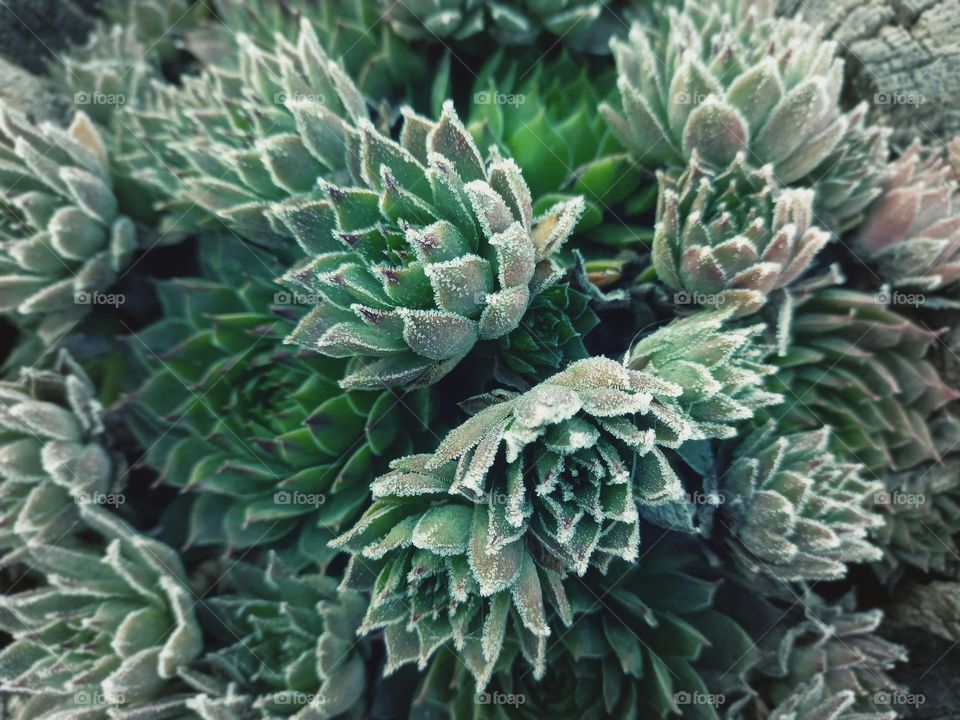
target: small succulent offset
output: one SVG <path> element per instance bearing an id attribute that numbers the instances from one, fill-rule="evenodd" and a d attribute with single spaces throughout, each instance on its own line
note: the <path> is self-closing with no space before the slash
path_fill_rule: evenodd
<path id="1" fill-rule="evenodd" d="M 202 662 L 212 667 L 215 673 L 234 685 L 238 695 L 227 697 L 199 694 L 187 703 L 203 717 L 224 717 L 216 713 L 232 712 L 231 717 L 253 716 L 268 719 L 285 717 L 310 718 L 356 717 L 368 702 L 365 664 L 369 650 L 354 637 L 366 607 L 364 597 L 352 592 L 337 592 L 335 579 L 321 575 L 295 575 L 271 553 L 264 568 L 239 562 L 229 569 L 227 580 L 233 592 L 212 598 L 207 606 L 218 618 L 222 647 L 207 655 Z"/>
<path id="2" fill-rule="evenodd" d="M 881 516 L 871 509 L 876 494 L 883 489 L 882 482 L 865 480 L 863 468 L 857 464 L 838 461 L 829 450 L 829 433 L 827 429 L 786 434 L 780 432 L 774 423 L 768 423 L 739 441 L 722 473 L 718 486 L 725 500 L 717 514 L 715 532 L 726 539 L 736 559 L 750 572 L 765 574 L 784 581 L 840 579 L 845 575 L 849 564 L 877 560 L 883 555 L 868 539 L 868 533 L 882 524 Z"/>
<path id="3" fill-rule="evenodd" d="M 767 302 L 774 290 L 786 287 L 801 276 L 830 238 L 830 234 L 814 225 L 813 202 L 815 193 L 809 189 L 780 189 L 773 178 L 771 166 L 751 171 L 744 153 L 738 153 L 730 166 L 715 174 L 705 167 L 694 149 L 687 169 L 680 175 L 660 172 L 656 227 L 651 256 L 659 278 L 686 302 L 719 307 L 733 306 L 740 317 L 755 312 Z"/>
<path id="4" fill-rule="evenodd" d="M 39 126 L 9 107 L 0 106 L 0 184 L 6 197 L 0 208 L 0 311 L 20 316 L 48 345 L 59 339 L 81 321 L 90 309 L 92 293 L 105 293 L 128 263 L 136 247 L 136 231 L 132 221 L 120 213 L 112 186 L 104 144 L 97 129 L 84 113 L 77 113 L 67 131 L 42 122 Z"/>
<path id="5" fill-rule="evenodd" d="M 883 179 L 883 193 L 869 208 L 863 225 L 856 235 L 855 243 L 864 258 L 876 265 L 883 279 L 896 287 L 906 286 L 931 291 L 951 286 L 960 276 L 960 164 L 960 137 L 948 144 L 946 151 L 925 151 L 918 142 L 908 148 L 889 169 Z"/>
<path id="6" fill-rule="evenodd" d="M 960 342 L 960 138 L 938 145 L 880 125 L 839 55 L 839 35 L 766 0 L 400 0 L 98 0 L 81 43 L 61 44 L 38 94 L 20 89 L 26 76 L 0 61 L 0 719 L 29 720 L 540 720 L 894 720 L 903 703 L 886 699 L 906 677 L 931 707 L 958 707 L 960 697 L 903 663 L 907 650 L 880 637 L 937 614 L 931 633 L 953 642 L 960 583 Z M 883 625 L 878 588 L 893 602 Z M 8 56 L 9 29 L 0 27 L 0 54 Z"/>
<path id="7" fill-rule="evenodd" d="M 141 535 L 100 506 L 85 504 L 80 506 L 83 523 L 103 538 L 103 545 L 66 547 L 56 544 L 38 543 L 30 545 L 25 555 L 33 570 L 46 576 L 46 582 L 35 589 L 0 596 L 0 627 L 15 639 L 0 654 L 0 685 L 4 691 L 29 695 L 21 717 L 105 719 L 115 711 L 141 712 L 143 717 L 155 717 L 183 705 L 175 692 L 183 684 L 177 677 L 202 650 L 201 632 L 193 610 L 195 602 L 185 584 L 185 574 L 178 555 L 168 547 Z"/>
<path id="8" fill-rule="evenodd" d="M 446 103 L 437 123 L 405 111 L 400 144 L 378 132 L 369 122 L 360 122 L 356 151 L 350 154 L 365 187 L 352 188 L 323 183 L 326 199 L 286 205 L 275 214 L 293 231 L 311 257 L 288 273 L 283 280 L 298 290 L 322 297 L 290 337 L 293 342 L 330 356 L 357 358 L 341 384 L 345 387 L 419 386 L 434 383 L 450 371 L 479 341 L 498 339 L 519 326 L 533 298 L 560 278 L 561 269 L 553 257 L 572 232 L 584 205 L 579 197 L 557 203 L 539 217 L 534 217 L 532 199 L 519 167 L 511 160 L 497 157 L 486 164 L 450 102 Z"/>
<path id="9" fill-rule="evenodd" d="M 108 493 L 118 472 L 117 462 L 105 445 L 104 411 L 85 372 L 66 351 L 60 351 L 50 369 L 21 368 L 18 380 L 0 382 L 0 551 L 4 552 L 3 565 L 11 565 L 30 552 L 28 546 L 35 543 L 58 542 L 82 529 L 79 519 L 78 503 L 94 501 L 97 495 Z"/>
<path id="10" fill-rule="evenodd" d="M 790 306 L 791 320 L 782 327 L 781 348 L 775 361 L 779 368 L 772 386 L 786 395 L 787 401 L 773 413 L 783 415 L 788 428 L 816 429 L 825 425 L 832 427 L 832 449 L 839 457 L 865 465 L 872 472 L 881 474 L 889 470 L 904 470 L 939 457 L 928 424 L 939 409 L 959 396 L 957 390 L 946 384 L 926 355 L 939 333 L 912 321 L 887 305 L 883 293 L 871 294 L 840 288 L 825 288 L 798 296 Z"/>

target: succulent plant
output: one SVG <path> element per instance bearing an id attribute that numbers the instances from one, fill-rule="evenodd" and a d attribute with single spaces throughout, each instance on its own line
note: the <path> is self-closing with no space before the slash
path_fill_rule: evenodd
<path id="1" fill-rule="evenodd" d="M 718 718 L 724 707 L 725 694 L 737 690 L 743 676 L 759 659 L 751 638 L 732 619 L 713 607 L 715 596 L 722 591 L 689 537 L 675 535 L 662 537 L 637 564 L 611 572 L 609 576 L 589 575 L 589 585 L 569 583 L 571 627 L 556 639 L 550 638 L 544 676 L 538 680 L 520 662 L 500 662 L 488 688 L 478 695 L 463 666 L 450 651 L 440 651 L 432 661 L 414 699 L 410 718 L 496 718 L 496 702 L 510 705 L 510 698 L 520 698 L 507 709 L 511 718 L 566 718 L 667 717 L 677 712 L 686 717 Z M 693 698 L 714 698 L 714 704 L 693 705 Z"/>
<path id="2" fill-rule="evenodd" d="M 882 513 L 884 524 L 875 534 L 876 542 L 886 551 L 883 561 L 874 566 L 879 575 L 890 584 L 897 581 L 909 565 L 927 573 L 933 571 L 951 575 L 957 564 L 958 545 L 955 538 L 960 532 L 960 458 L 951 453 L 960 441 L 960 422 L 951 414 L 944 414 L 930 423 L 930 432 L 941 459 L 901 472 L 888 474 L 885 479 L 885 487 L 874 496 L 876 510 Z"/>
<path id="3" fill-rule="evenodd" d="M 855 696 L 853 707 L 858 713 L 888 715 L 889 707 L 874 703 L 877 694 L 899 688 L 888 673 L 896 663 L 906 660 L 905 648 L 880 638 L 876 633 L 884 614 L 880 610 L 854 611 L 852 594 L 831 605 L 809 592 L 798 598 L 791 598 L 785 602 L 802 608 L 805 618 L 796 621 L 788 614 L 763 642 L 770 649 L 767 661 L 759 667 L 769 683 L 757 680 L 754 687 L 760 687 L 773 705 L 788 703 L 799 687 L 822 680 L 824 691 L 840 699 Z"/>
<path id="4" fill-rule="evenodd" d="M 898 715 L 893 711 L 863 712 L 856 707 L 857 695 L 852 689 L 845 689 L 834 692 L 827 687 L 824 675 L 818 673 L 809 682 L 798 685 L 788 697 L 771 710 L 768 716 L 769 720 L 894 720 Z"/>
<path id="5" fill-rule="evenodd" d="M 704 163 L 717 169 L 728 166 L 740 152 L 753 167 L 769 165 L 778 184 L 815 186 L 830 206 L 832 197 L 860 196 L 871 191 L 863 187 L 865 178 L 876 176 L 869 170 L 854 171 L 840 160 L 851 155 L 861 161 L 872 160 L 870 134 L 856 132 L 862 109 L 843 114 L 839 101 L 844 65 L 836 56 L 836 43 L 822 39 L 820 30 L 799 19 L 772 17 L 769 3 L 757 4 L 734 0 L 710 4 L 687 0 L 681 9 L 667 8 L 660 27 L 651 29 L 635 23 L 626 39 L 612 41 L 619 77 L 620 111 L 607 103 L 600 107 L 614 131 L 638 162 L 651 169 L 685 166 L 695 150 Z"/>
<path id="6" fill-rule="evenodd" d="M 297 718 L 360 717 L 369 699 L 366 668 L 368 649 L 354 637 L 365 611 L 366 601 L 356 593 L 336 591 L 337 580 L 323 575 L 295 575 L 270 552 L 265 568 L 238 562 L 231 567 L 226 581 L 232 591 L 212 598 L 205 604 L 216 615 L 221 647 L 206 656 L 203 661 L 234 684 L 238 695 L 245 695 L 242 710 L 236 697 L 198 695 L 189 702 L 204 717 L 229 710 L 237 717 L 279 718 L 292 715 Z"/>
<path id="7" fill-rule="evenodd" d="M 409 0 L 403 3 L 380 0 L 384 15 L 396 34 L 407 40 L 464 40 L 480 33 L 487 32 L 503 45 L 522 45 L 530 43 L 545 30 L 562 39 L 566 37 L 573 43 L 588 36 L 592 26 L 599 18 L 608 0 L 524 0 L 512 3 L 504 3 L 493 0 Z"/>
<path id="8" fill-rule="evenodd" d="M 500 52 L 484 65 L 474 82 L 467 127 L 480 147 L 496 146 L 519 164 L 535 198 L 564 192 L 582 194 L 591 203 L 603 203 L 587 210 L 580 226 L 590 226 L 602 218 L 604 206 L 612 206 L 631 196 L 640 184 L 641 173 L 595 110 L 598 103 L 614 95 L 616 75 L 607 64 L 591 64 L 566 52 L 544 63 L 539 53 L 529 57 Z"/>
<path id="9" fill-rule="evenodd" d="M 600 321 L 590 306 L 590 298 L 582 292 L 572 289 L 569 283 L 559 283 L 539 294 L 531 303 L 524 321 L 520 326 L 497 341 L 495 373 L 502 382 L 526 389 L 529 384 L 528 378 L 538 378 L 555 371 L 572 361 L 584 359 L 589 356 L 582 340 Z"/>
<path id="10" fill-rule="evenodd" d="M 77 113 L 67 131 L 43 122 L 39 126 L 9 107 L 0 106 L 0 184 L 6 197 L 0 208 L 0 312 L 13 316 L 18 323 L 33 328 L 47 344 L 52 344 L 83 319 L 89 310 L 94 294 L 105 294 L 137 248 L 134 223 L 119 212 L 110 177 L 104 145 L 97 130 L 85 114 Z"/>
<path id="11" fill-rule="evenodd" d="M 105 446 L 104 411 L 86 374 L 65 351 L 60 351 L 49 369 L 21 368 L 18 380 L 0 382 L 0 550 L 7 552 L 1 564 L 8 565 L 28 553 L 27 544 L 59 542 L 79 531 L 78 503 L 93 501 L 110 490 L 118 469 L 118 463 Z"/>
<path id="12" fill-rule="evenodd" d="M 884 280 L 895 286 L 910 286 L 930 291 L 941 289 L 954 283 L 960 275 L 960 202 L 958 198 L 958 181 L 960 177 L 960 137 L 948 144 L 945 152 L 925 151 L 919 143 L 912 144 L 889 169 L 883 179 L 883 193 L 869 208 L 866 219 L 855 239 L 855 248 L 863 258 L 876 265 Z"/>
<path id="13" fill-rule="evenodd" d="M 140 717 L 158 717 L 183 703 L 174 693 L 181 686 L 177 674 L 201 652 L 202 638 L 193 610 L 194 600 L 184 584 L 184 574 L 179 557 L 169 547 L 140 535 L 105 509 L 87 503 L 79 507 L 84 524 L 103 538 L 103 546 L 31 544 L 25 553 L 33 571 L 42 574 L 47 580 L 35 589 L 0 596 L 0 627 L 14 639 L 0 653 L 0 687 L 5 691 L 31 696 L 19 716 L 92 720 L 108 717 L 108 712 L 141 712 Z"/>
<path id="14" fill-rule="evenodd" d="M 157 57 L 162 62 L 169 61 L 177 51 L 185 34 L 194 28 L 208 13 L 209 8 L 206 3 L 193 0 L 106 0 L 103 9 L 108 21 L 112 24 L 130 28 L 147 53 Z"/>
<path id="15" fill-rule="evenodd" d="M 348 180 L 353 174 L 348 168 L 348 148 L 354 148 L 357 121 L 368 117 L 364 98 L 337 63 L 326 54 L 311 24 L 304 17 L 296 40 L 277 36 L 274 47 L 266 50 L 242 35 L 237 41 L 235 64 L 211 67 L 199 76 L 185 76 L 181 87 L 158 82 L 142 107 L 125 107 L 124 121 L 137 139 L 127 144 L 116 160 L 121 172 L 136 180 L 170 215 L 170 236 L 193 230 L 216 228 L 216 219 L 255 243 L 270 245 L 289 239 L 289 231 L 272 220 L 269 211 L 275 203 L 314 192 L 319 177 Z"/>
<path id="16" fill-rule="evenodd" d="M 118 108 L 126 104 L 139 101 L 148 90 L 148 84 L 158 76 L 158 66 L 138 37 L 134 27 L 127 25 L 109 25 L 99 22 L 84 44 L 72 47 L 55 63 L 51 63 L 51 72 L 71 98 L 76 109 L 81 109 L 103 127 L 111 127 Z M 106 142 L 115 142 L 109 134 Z M 112 128 L 115 134 L 123 128 Z"/>
<path id="17" fill-rule="evenodd" d="M 934 366 L 924 355 L 938 334 L 915 323 L 893 310 L 881 293 L 870 294 L 834 287 L 797 295 L 788 307 L 793 319 L 783 325 L 779 357 L 774 361 L 779 367 L 772 386 L 786 396 L 786 402 L 774 412 L 785 418 L 785 428 L 814 429 L 827 425 L 833 428 L 831 450 L 840 457 L 863 465 L 880 475 L 888 469 L 904 470 L 938 456 L 926 423 L 938 409 L 957 396 L 957 392 L 944 383 Z"/>
<path id="18" fill-rule="evenodd" d="M 330 56 L 340 60 L 361 91 L 369 98 L 390 98 L 413 91 L 427 76 L 427 62 L 423 56 L 398 38 L 382 20 L 377 0 L 300 0 L 294 4 L 267 0 L 215 0 L 214 5 L 222 24 L 215 25 L 214 30 L 229 46 L 234 44 L 238 35 L 248 36 L 267 49 L 273 44 L 277 34 L 290 41 L 296 37 L 302 18 L 308 19 L 323 47 Z M 208 54 L 194 42 L 191 47 L 202 55 Z M 211 58 L 214 65 L 223 62 L 222 54 Z"/>
<path id="19" fill-rule="evenodd" d="M 481 689 L 490 678 L 505 638 L 518 637 L 526 657 L 541 675 L 551 611 L 544 609 L 544 594 L 563 618 L 567 602 L 560 581 L 568 571 L 583 576 L 591 564 L 606 569 L 615 557 L 634 563 L 638 556 L 640 525 L 638 508 L 678 498 L 684 491 L 664 451 L 688 440 L 732 435 L 736 421 L 750 417 L 754 410 L 779 399 L 757 387 L 770 367 L 759 364 L 752 338 L 760 328 L 720 332 L 723 312 L 679 321 L 640 341 L 630 352 L 630 367 L 602 357 L 580 360 L 523 395 L 498 394 L 470 402 L 479 411 L 443 440 L 433 455 L 417 455 L 393 461 L 393 471 L 373 483 L 374 502 L 355 527 L 332 543 L 353 555 L 344 587 L 373 588 L 363 631 L 385 628 L 389 670 L 415 659 L 423 668 L 437 647 L 452 637 Z M 714 341 L 703 343 L 702 336 L 712 331 Z M 483 623 L 483 642 L 474 638 Z"/>
<path id="20" fill-rule="evenodd" d="M 532 300 L 561 276 L 553 256 L 571 233 L 584 206 L 579 196 L 556 204 L 539 217 L 534 217 L 531 195 L 515 162 L 497 157 L 487 164 L 448 101 L 438 123 L 406 111 L 400 145 L 376 131 L 372 125 L 361 121 L 355 155 L 365 188 L 349 188 L 325 185 L 327 199 L 280 207 L 275 214 L 288 226 L 311 257 L 284 276 L 286 282 L 304 292 L 320 294 L 322 300 L 294 331 L 290 340 L 329 356 L 357 358 L 341 383 L 344 387 L 413 386 L 431 384 L 451 370 L 479 341 L 497 339 L 519 327 Z"/>
<path id="21" fill-rule="evenodd" d="M 725 503 L 718 508 L 714 532 L 725 537 L 736 559 L 748 572 L 765 574 L 782 581 L 833 580 L 844 577 L 850 564 L 880 559 L 881 551 L 868 540 L 868 533 L 882 524 L 881 516 L 871 509 L 876 493 L 882 490 L 883 483 L 864 479 L 861 465 L 840 461 L 829 451 L 829 429 L 784 434 L 773 423 L 768 423 L 722 451 L 730 456 L 723 465 L 718 486 Z"/>
<path id="22" fill-rule="evenodd" d="M 402 454 L 415 449 L 412 438 L 429 426 L 431 417 L 425 390 L 408 393 L 344 391 L 336 385 L 344 370 L 344 362 L 284 346 L 283 339 L 303 310 L 296 303 L 312 300 L 286 292 L 272 282 L 282 267 L 275 258 L 232 239 L 207 238 L 201 252 L 201 277 L 172 279 L 158 286 L 164 318 L 138 333 L 130 348 L 140 357 L 148 378 L 137 393 L 132 416 L 142 419 L 139 432 L 147 460 L 165 482 L 190 491 L 170 511 L 184 520 L 185 543 L 243 548 L 257 545 L 294 543 L 286 549 L 288 562 L 298 565 L 308 561 L 326 563 L 333 554 L 325 545 L 341 525 L 355 520 L 368 496 L 368 483 L 385 464 L 377 456 Z"/>
<path id="23" fill-rule="evenodd" d="M 830 238 L 830 234 L 814 225 L 813 208 L 814 192 L 809 189 L 779 189 L 768 165 L 758 171 L 751 170 L 743 153 L 738 153 L 729 167 L 715 174 L 701 163 L 695 149 L 683 174 L 660 173 L 656 226 L 651 255 L 658 277 L 677 293 L 678 301 L 718 307 L 733 306 L 740 317 L 761 309 L 775 290 L 786 287 L 803 274 Z"/>

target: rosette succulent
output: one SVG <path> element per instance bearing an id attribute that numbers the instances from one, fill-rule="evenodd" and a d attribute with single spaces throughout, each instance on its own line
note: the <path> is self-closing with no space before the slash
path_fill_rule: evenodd
<path id="1" fill-rule="evenodd" d="M 96 500 L 99 495 L 108 493 L 117 473 L 117 461 L 105 447 L 104 411 L 85 372 L 65 351 L 60 351 L 50 369 L 21 368 L 18 380 L 0 382 L 0 551 L 7 553 L 1 563 L 7 565 L 29 554 L 28 545 L 35 543 L 55 543 L 80 531 L 78 504 Z"/>
<path id="2" fill-rule="evenodd" d="M 660 173 L 656 226 L 651 255 L 658 277 L 669 287 L 675 290 L 678 302 L 720 307 L 733 306 L 740 317 L 761 309 L 775 290 L 784 288 L 803 274 L 830 238 L 830 234 L 814 225 L 813 207 L 814 193 L 809 189 L 780 189 L 773 178 L 770 165 L 756 171 L 750 169 L 743 153 L 738 154 L 729 167 L 715 174 L 704 166 L 695 150 L 683 175 Z"/>
<path id="3" fill-rule="evenodd" d="M 105 148 L 99 134 L 85 114 L 78 112 L 67 130 L 45 123 L 37 124 L 7 106 L 0 106 L 0 183 L 5 195 L 0 211 L 0 312 L 14 316 L 18 323 L 31 326 L 48 345 L 54 342 L 84 319 L 95 293 L 105 293 L 126 266 L 137 245 L 134 222 L 120 213 L 110 177 Z"/>
<path id="4" fill-rule="evenodd" d="M 889 169 L 883 180 L 883 194 L 870 206 L 864 224 L 855 238 L 855 248 L 865 260 L 876 265 L 884 280 L 896 287 L 910 286 L 929 291 L 937 290 L 953 284 L 960 275 L 960 198 L 958 191 L 960 176 L 960 137 L 950 143 L 945 152 L 925 151 L 918 142 L 909 147 Z"/>
<path id="5" fill-rule="evenodd" d="M 369 122 L 361 122 L 354 156 L 365 187 L 353 188 L 324 184 L 326 199 L 284 205 L 275 214 L 288 226 L 311 257 L 284 276 L 287 283 L 301 291 L 321 295 L 322 301 L 301 321 L 290 340 L 329 356 L 357 358 L 342 381 L 343 387 L 412 386 L 432 384 L 452 369 L 479 341 L 498 339 L 520 326 L 532 300 L 560 277 L 561 270 L 553 256 L 572 232 L 584 205 L 579 196 L 556 204 L 535 218 L 531 195 L 518 166 L 512 160 L 496 157 L 487 164 L 448 101 L 436 123 L 406 111 L 400 144 L 381 134 Z"/>
<path id="6" fill-rule="evenodd" d="M 883 516 L 884 524 L 876 533 L 876 542 L 886 551 L 883 561 L 874 565 L 879 575 L 889 583 L 896 582 L 908 567 L 915 567 L 926 573 L 933 571 L 949 575 L 957 566 L 958 545 L 955 539 L 960 531 L 960 457 L 952 453 L 960 442 L 960 421 L 946 413 L 929 424 L 934 445 L 941 457 L 935 462 L 922 464 L 907 471 L 889 474 L 885 479 L 885 487 L 873 496 L 876 509 Z"/>
<path id="7" fill-rule="evenodd" d="M 825 693 L 835 696 L 835 701 L 844 701 L 852 695 L 855 699 L 852 707 L 859 713 L 889 715 L 889 706 L 874 704 L 878 694 L 899 688 L 888 673 L 896 663 L 906 659 L 904 648 L 881 638 L 876 633 L 884 614 L 880 610 L 858 611 L 853 610 L 853 597 L 848 595 L 832 606 L 811 593 L 806 593 L 798 600 L 805 617 L 799 620 L 781 618 L 781 625 L 768 635 L 762 644 L 769 649 L 768 658 L 760 669 L 769 680 L 756 682 L 756 687 L 762 687 L 772 704 L 788 703 L 805 684 L 822 682 Z M 797 598 L 792 597 L 787 602 L 792 605 Z"/>
<path id="8" fill-rule="evenodd" d="M 181 707 L 184 699 L 175 693 L 184 687 L 177 675 L 202 651 L 202 637 L 193 610 L 195 602 L 185 584 L 181 560 L 171 548 L 141 535 L 102 508 L 89 504 L 80 506 L 83 523 L 103 538 L 103 546 L 32 544 L 25 554 L 33 572 L 42 574 L 47 580 L 35 589 L 0 596 L 0 627 L 14 638 L 0 653 L 0 685 L 4 692 L 28 695 L 21 717 L 68 718 L 99 720 L 125 712 L 141 712 L 140 717 L 160 717 Z"/>
<path id="9" fill-rule="evenodd" d="M 646 338 L 632 348 L 628 367 L 603 357 L 579 361 L 526 393 L 475 399 L 470 405 L 483 408 L 443 440 L 433 455 L 418 455 L 394 461 L 393 471 L 373 483 L 374 503 L 355 526 L 333 543 L 354 555 L 346 586 L 373 590 L 363 630 L 385 629 L 389 669 L 415 659 L 423 667 L 439 645 L 452 638 L 482 689 L 490 677 L 505 637 L 516 637 L 537 674 L 541 674 L 550 627 L 544 596 L 564 618 L 566 601 L 560 581 L 568 571 L 583 576 L 592 564 L 605 570 L 615 557 L 634 563 L 639 553 L 641 508 L 680 498 L 684 491 L 665 451 L 693 439 L 730 436 L 734 423 L 779 398 L 757 387 L 771 368 L 758 362 L 751 340 L 759 328 L 720 332 L 723 314 L 678 321 Z M 705 343 L 699 338 L 712 331 L 713 340 Z M 496 612 L 496 622 L 482 620 Z"/>
<path id="10" fill-rule="evenodd" d="M 370 652 L 364 643 L 358 643 L 355 633 L 365 610 L 365 600 L 357 593 L 336 591 L 337 581 L 324 575 L 295 575 L 271 553 L 264 568 L 238 562 L 231 567 L 226 580 L 231 592 L 211 598 L 205 605 L 216 615 L 220 647 L 202 660 L 236 688 L 230 696 L 199 695 L 188 702 L 203 717 L 224 717 L 225 712 L 235 713 L 229 717 L 256 717 L 264 720 L 283 717 L 308 718 L 359 717 L 369 699 L 365 663 Z"/>
<path id="11" fill-rule="evenodd" d="M 784 581 L 839 579 L 845 575 L 850 564 L 880 559 L 881 551 L 868 540 L 868 533 L 882 524 L 881 515 L 871 510 L 875 494 L 884 488 L 881 482 L 865 480 L 862 466 L 839 461 L 829 449 L 829 429 L 784 434 L 771 422 L 747 436 L 730 449 L 718 485 L 724 501 L 716 513 L 714 533 L 725 538 L 735 557 L 748 572 L 765 574 Z"/>
<path id="12" fill-rule="evenodd" d="M 412 438 L 430 426 L 426 390 L 409 393 L 342 391 L 337 384 L 345 363 L 283 345 L 283 338 L 303 311 L 296 303 L 312 300 L 286 292 L 272 282 L 281 267 L 275 258 L 232 239 L 209 239 L 201 251 L 202 277 L 174 279 L 158 285 L 164 318 L 133 337 L 130 348 L 140 357 L 147 379 L 136 394 L 132 415 L 143 422 L 138 431 L 147 450 L 146 462 L 155 467 L 163 481 L 189 492 L 171 510 L 186 526 L 182 532 L 186 544 L 240 548 L 267 544 L 286 545 L 289 563 L 327 562 L 333 553 L 325 545 L 342 524 L 354 521 L 368 496 L 369 481 L 386 465 L 378 456 L 394 456 L 415 450 Z"/>
<path id="13" fill-rule="evenodd" d="M 775 362 L 780 368 L 772 385 L 786 396 L 786 402 L 775 412 L 783 416 L 788 427 L 815 429 L 825 425 L 833 428 L 832 450 L 841 458 L 864 464 L 871 471 L 882 474 L 887 468 L 902 470 L 938 456 L 927 423 L 935 411 L 957 396 L 957 391 L 944 384 L 933 364 L 924 357 L 938 334 L 915 323 L 888 307 L 882 292 L 874 295 L 841 288 L 828 288 L 802 294 L 789 307 L 793 317 L 781 335 L 782 348 Z"/>
<path id="14" fill-rule="evenodd" d="M 276 42 L 276 34 L 290 41 L 295 38 L 303 18 L 308 19 L 327 54 L 340 60 L 361 91 L 369 98 L 391 98 L 402 90 L 408 92 L 426 77 L 426 62 L 422 55 L 399 39 L 382 19 L 377 0 L 302 0 L 294 4 L 264 0 L 216 0 L 213 4 L 222 23 L 215 26 L 215 33 L 224 39 L 229 47 L 234 44 L 238 35 L 249 36 L 262 47 L 269 48 Z M 208 49 L 193 42 L 191 48 L 205 56 Z M 222 51 L 221 47 L 215 46 L 215 50 Z"/>
<path id="15" fill-rule="evenodd" d="M 649 28 L 635 23 L 626 39 L 612 41 L 619 77 L 620 109 L 605 103 L 601 108 L 613 130 L 639 163 L 651 169 L 685 166 L 695 150 L 706 165 L 723 169 L 741 152 L 753 167 L 769 165 L 779 184 L 815 186 L 828 204 L 834 205 L 829 196 L 862 197 L 864 177 L 876 177 L 868 166 L 855 171 L 838 161 L 851 155 L 867 166 L 874 141 L 868 133 L 856 133 L 860 110 L 846 115 L 838 102 L 843 78 L 843 62 L 836 57 L 836 43 L 822 39 L 820 30 L 799 19 L 773 17 L 768 3 L 757 4 L 733 0 L 710 4 L 686 0 L 681 9 L 667 8 L 660 28 Z M 841 209 L 840 215 L 856 214 L 857 208 Z"/>
<path id="16" fill-rule="evenodd" d="M 158 83 L 141 107 L 124 107 L 124 121 L 132 130 L 117 161 L 121 171 L 138 182 L 172 217 L 168 234 L 216 226 L 215 219 L 253 242 L 264 245 L 275 244 L 290 237 L 289 231 L 270 217 L 272 205 L 315 191 L 318 178 L 345 179 L 352 177 L 348 158 L 356 147 L 358 120 L 368 118 L 364 97 L 338 64 L 326 54 L 312 25 L 303 18 L 297 39 L 275 38 L 275 44 L 267 50 L 242 35 L 237 41 L 237 62 L 227 67 L 211 67 L 201 75 L 184 77 L 182 87 Z"/>

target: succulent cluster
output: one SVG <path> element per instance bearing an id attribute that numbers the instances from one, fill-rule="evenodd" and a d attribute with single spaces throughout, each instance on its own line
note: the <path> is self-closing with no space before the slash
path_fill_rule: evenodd
<path id="1" fill-rule="evenodd" d="M 893 720 L 905 711 L 889 693 L 939 693 L 892 638 L 910 587 L 953 628 L 960 569 L 960 424 L 957 413 L 960 140 L 896 148 L 847 79 L 835 42 L 802 17 L 780 17 L 767 0 L 679 0 L 652 5 L 618 0 L 213 0 L 107 0 L 88 37 L 47 69 L 70 117 L 0 108 L 0 717 L 21 720 L 248 720 L 683 718 L 701 720 Z"/>

